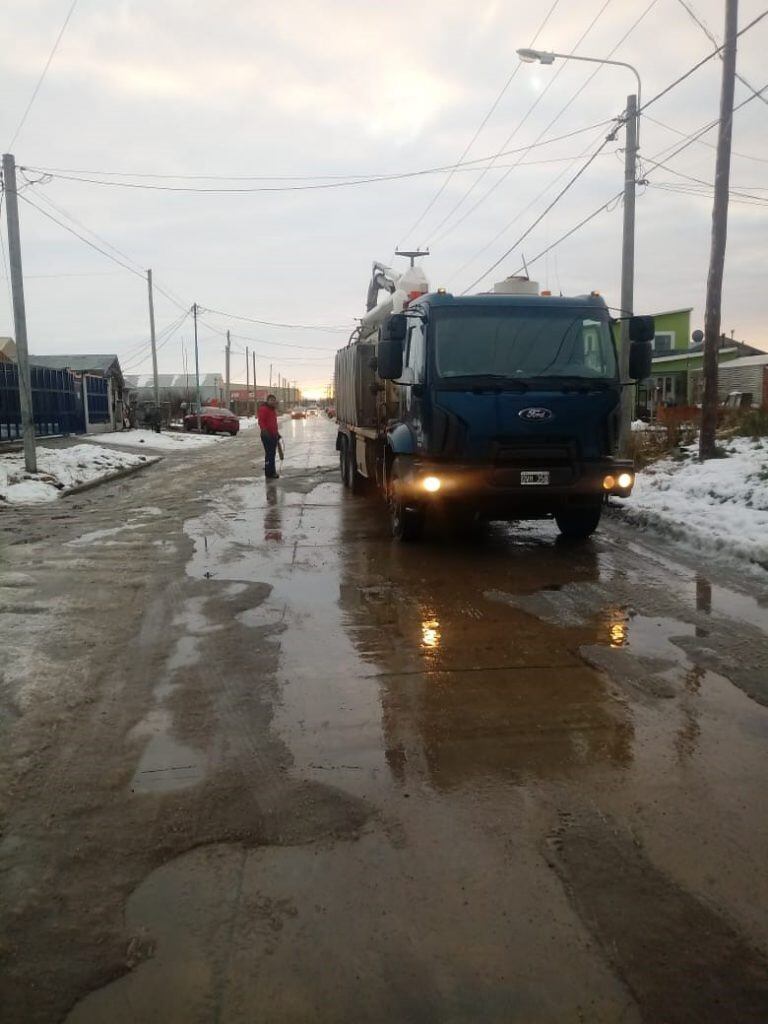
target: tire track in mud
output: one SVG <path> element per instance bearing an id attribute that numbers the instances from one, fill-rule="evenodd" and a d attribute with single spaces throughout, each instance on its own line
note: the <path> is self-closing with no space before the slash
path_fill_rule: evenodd
<path id="1" fill-rule="evenodd" d="M 578 810 L 561 815 L 561 824 L 546 844 L 545 855 L 562 880 L 579 916 L 600 945 L 608 962 L 627 986 L 648 1024 L 722 1024 L 727 1020 L 743 1024 L 763 1024 L 768 1018 L 768 962 L 722 915 L 675 883 L 653 864 L 637 840 L 601 813 Z"/>

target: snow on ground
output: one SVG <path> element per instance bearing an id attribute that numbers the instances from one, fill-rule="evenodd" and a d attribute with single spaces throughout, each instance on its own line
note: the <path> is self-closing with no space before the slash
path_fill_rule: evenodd
<path id="1" fill-rule="evenodd" d="M 687 457 L 683 459 L 666 458 L 639 471 L 632 497 L 619 506 L 627 519 L 640 525 L 648 525 L 670 534 L 694 548 L 738 557 L 768 568 L 768 439 L 734 438 L 720 443 L 728 453 L 728 457 L 699 462 L 697 458 L 697 443 L 684 448 Z"/>
<path id="2" fill-rule="evenodd" d="M 222 435 L 215 436 L 192 433 L 165 431 L 158 433 L 151 430 L 139 429 L 91 435 L 92 443 L 138 448 L 144 448 L 160 451 L 183 450 L 206 447 L 220 442 L 226 438 Z"/>
<path id="3" fill-rule="evenodd" d="M 37 448 L 38 473 L 32 476 L 26 473 L 23 454 L 15 453 L 0 456 L 0 508 L 4 504 L 37 503 L 55 501 L 63 491 L 78 485 L 98 480 L 122 469 L 144 464 L 156 460 L 144 455 L 115 451 L 90 444 L 81 444 L 69 448 L 55 449 Z"/>

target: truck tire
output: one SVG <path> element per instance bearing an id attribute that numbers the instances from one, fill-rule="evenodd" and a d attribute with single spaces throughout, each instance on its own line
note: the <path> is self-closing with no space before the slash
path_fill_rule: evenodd
<path id="1" fill-rule="evenodd" d="M 595 532 L 600 522 L 602 507 L 599 503 L 595 505 L 578 508 L 568 508 L 555 513 L 555 519 L 560 532 L 566 539 L 579 540 L 585 539 Z"/>
<path id="2" fill-rule="evenodd" d="M 390 519 L 392 534 L 395 539 L 402 542 L 411 542 L 419 540 L 422 534 L 424 525 L 424 510 L 417 503 L 407 504 L 399 493 L 399 484 L 402 478 L 402 468 L 396 459 L 391 470 L 388 492 Z"/>
<path id="3" fill-rule="evenodd" d="M 360 494 L 364 493 L 366 483 L 366 479 L 357 471 L 353 449 L 351 445 L 348 445 L 345 452 L 345 460 L 343 469 L 345 486 L 354 494 Z"/>
<path id="4" fill-rule="evenodd" d="M 340 473 L 342 482 L 346 488 L 348 485 L 347 469 L 348 451 L 348 440 L 346 437 L 342 437 L 339 450 Z"/>

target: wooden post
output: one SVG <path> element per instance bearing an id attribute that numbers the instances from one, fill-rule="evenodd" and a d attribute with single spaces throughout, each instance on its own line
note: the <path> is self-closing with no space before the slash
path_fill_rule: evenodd
<path id="1" fill-rule="evenodd" d="M 718 352 L 721 329 L 722 284 L 726 249 L 732 128 L 736 60 L 736 44 L 738 0 L 726 0 L 724 45 L 722 55 L 722 77 L 719 126 L 715 176 L 710 259 L 705 310 L 703 371 L 704 385 L 699 451 L 702 461 L 716 455 L 716 439 L 718 396 Z"/>

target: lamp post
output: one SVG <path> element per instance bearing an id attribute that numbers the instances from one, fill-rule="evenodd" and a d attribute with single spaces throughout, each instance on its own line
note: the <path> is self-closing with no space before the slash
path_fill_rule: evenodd
<path id="1" fill-rule="evenodd" d="M 637 84 L 637 93 L 627 96 L 626 117 L 626 139 L 624 173 L 624 204 L 621 271 L 621 344 L 619 356 L 620 374 L 622 385 L 619 445 L 621 455 L 626 455 L 630 433 L 633 398 L 628 379 L 630 342 L 628 317 L 632 315 L 634 302 L 635 204 L 637 168 L 637 155 L 639 148 L 639 118 L 641 107 L 641 78 L 636 68 L 627 62 L 529 49 L 517 49 L 518 55 L 523 62 L 550 65 L 557 59 L 581 61 L 627 68 L 634 74 Z"/>

